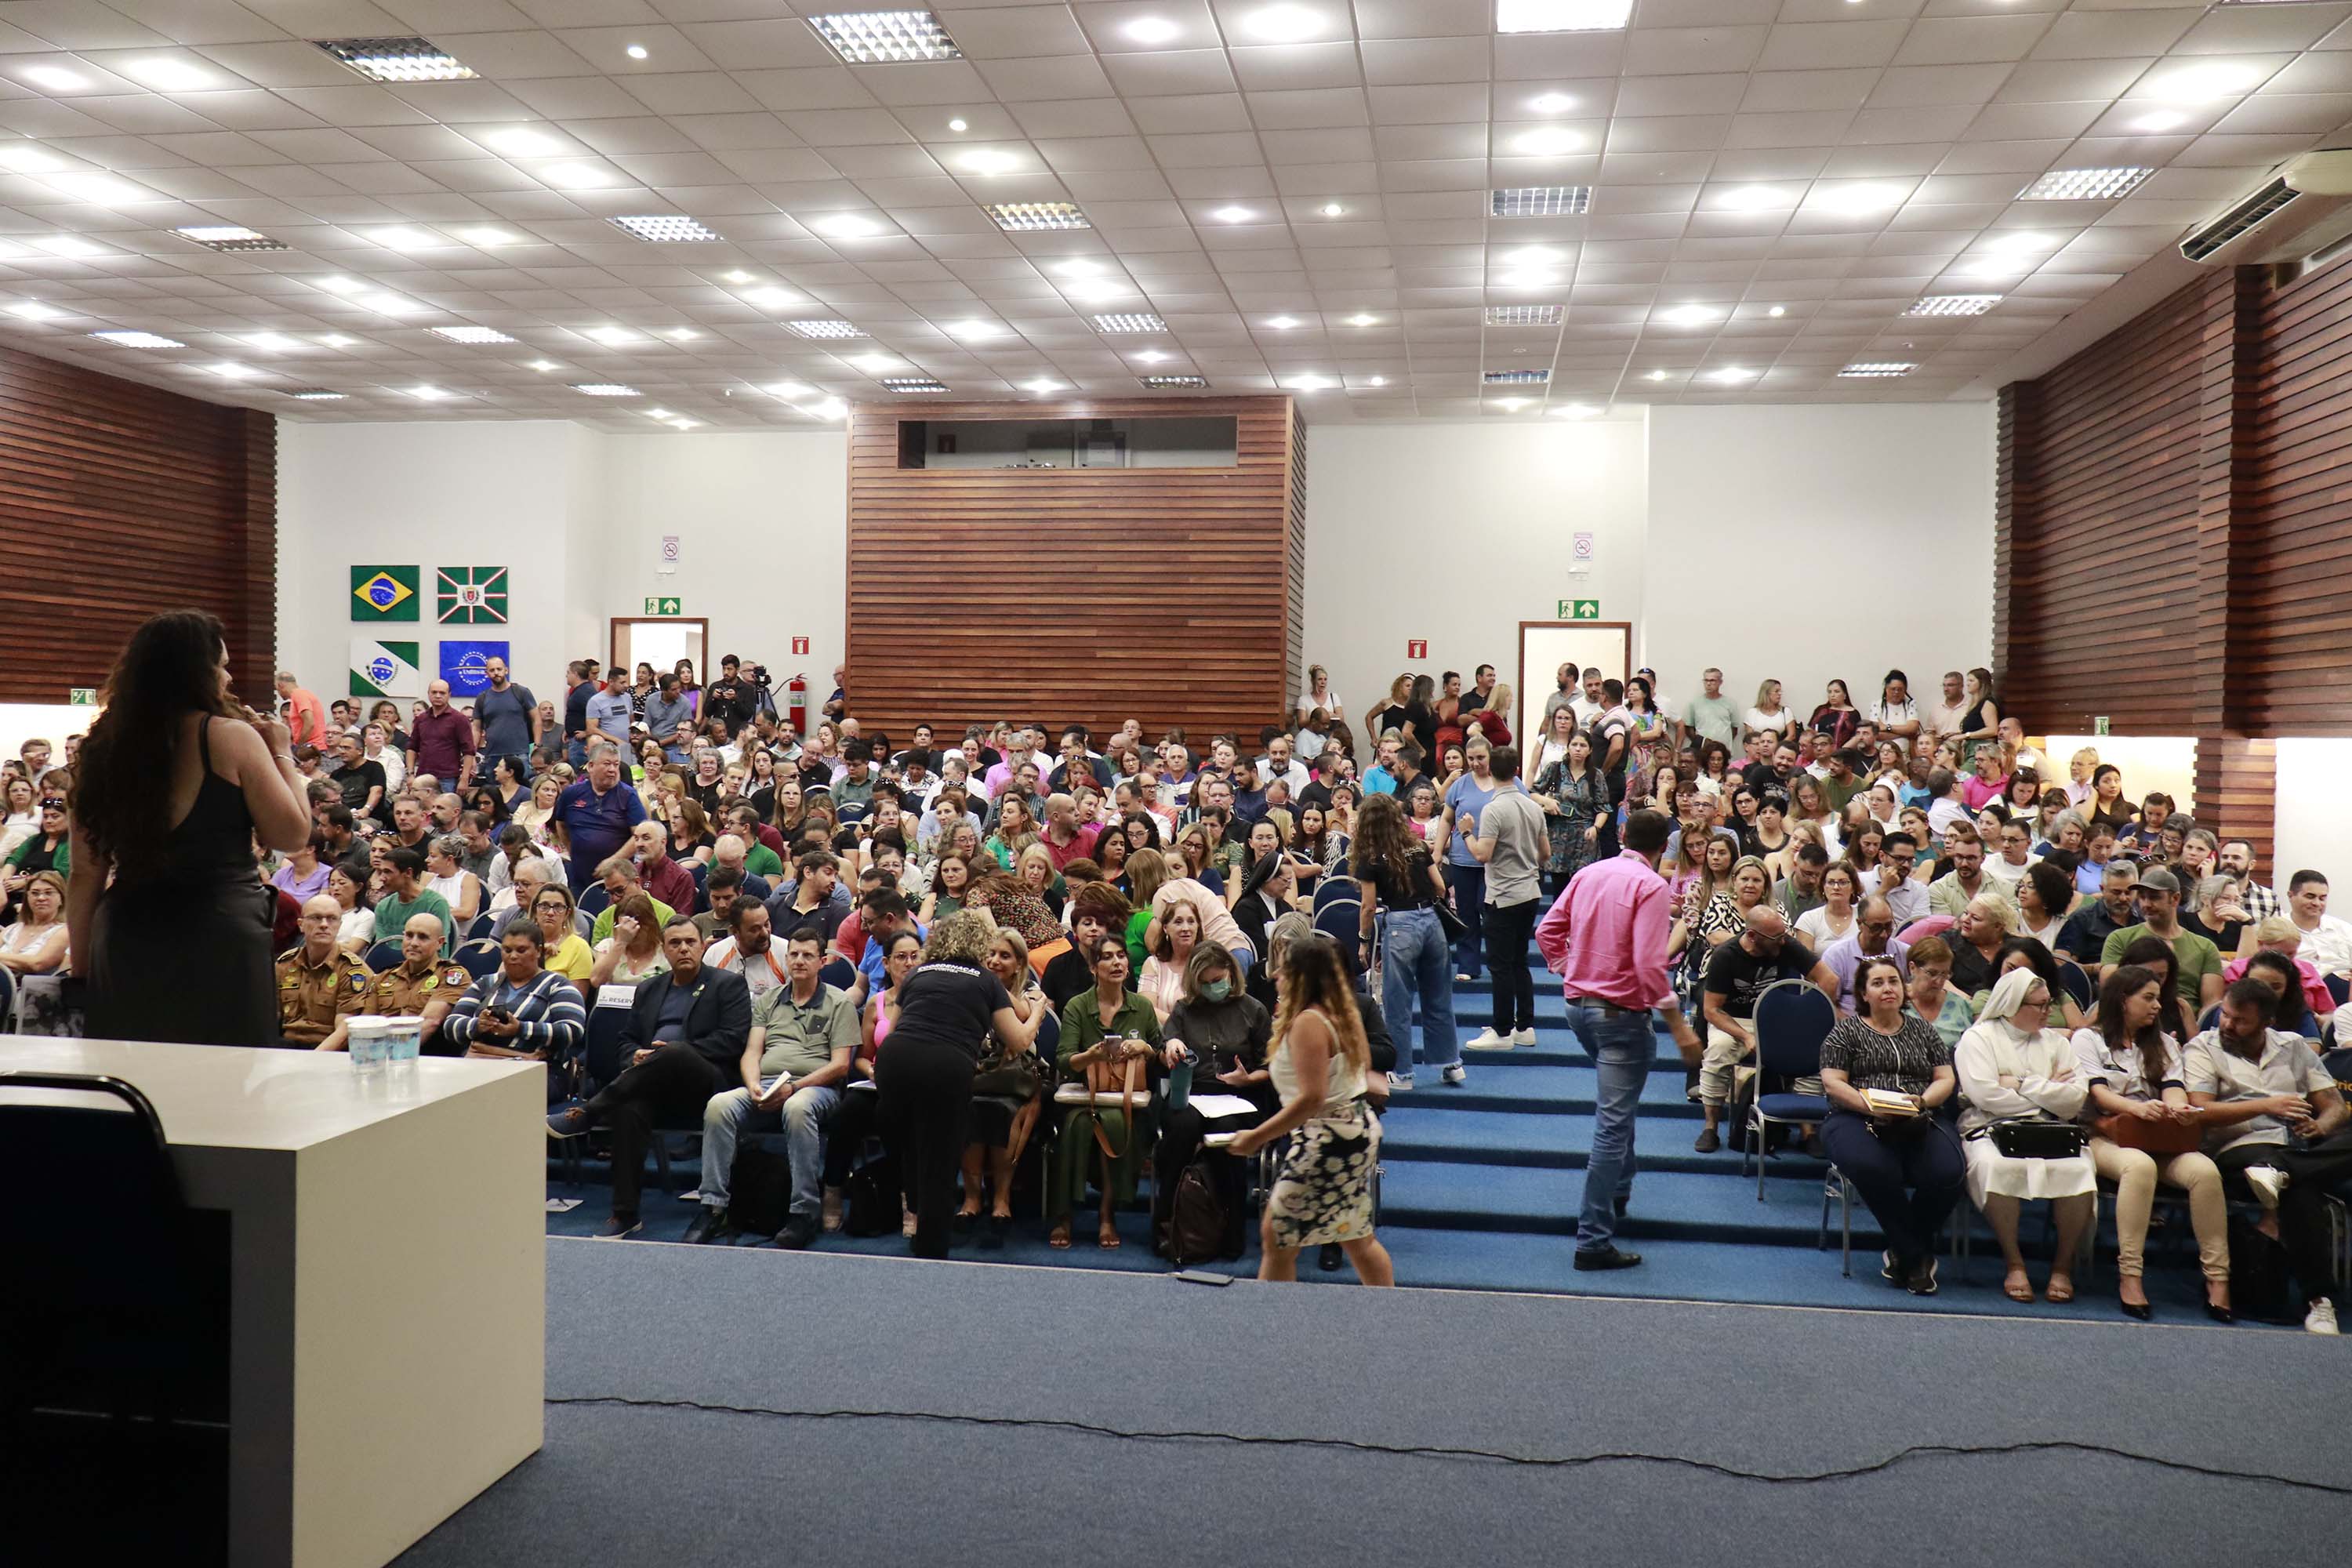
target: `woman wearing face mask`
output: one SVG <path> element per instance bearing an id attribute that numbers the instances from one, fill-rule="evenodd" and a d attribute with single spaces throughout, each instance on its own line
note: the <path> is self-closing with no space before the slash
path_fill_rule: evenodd
<path id="1" fill-rule="evenodd" d="M 1203 942 L 1193 947 L 1183 972 L 1183 994 L 1163 1024 L 1163 1060 L 1170 1070 L 1189 1060 L 1192 1065 L 1192 1095 L 1235 1096 L 1249 1102 L 1251 1109 L 1207 1117 L 1191 1102 L 1164 1113 L 1153 1165 L 1154 1251 L 1168 1257 L 1175 1191 L 1183 1170 L 1192 1163 L 1207 1133 L 1239 1131 L 1257 1124 L 1279 1106 L 1265 1065 L 1272 1016 L 1259 1000 L 1246 994 L 1233 956 L 1220 944 Z M 1240 1258 L 1245 1247 L 1246 1173 L 1242 1161 L 1215 1157 L 1204 1165 L 1226 1217 L 1226 1233 L 1219 1257 Z"/>

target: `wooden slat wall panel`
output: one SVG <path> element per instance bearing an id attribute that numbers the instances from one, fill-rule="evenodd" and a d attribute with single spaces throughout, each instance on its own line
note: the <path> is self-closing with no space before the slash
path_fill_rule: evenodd
<path id="1" fill-rule="evenodd" d="M 2195 815 L 2200 824 L 2226 837 L 2245 837 L 2252 844 L 2259 878 L 2284 892 L 2288 868 L 2282 868 L 2273 881 L 2269 873 L 2273 861 L 2276 784 L 2276 741 L 2245 736 L 2200 736 L 2197 745 L 2195 777 Z"/>
<path id="2" fill-rule="evenodd" d="M 902 737 L 919 721 L 948 730 L 1007 717 L 1111 729 L 1133 716 L 1152 734 L 1177 725 L 1197 736 L 1276 722 L 1299 675 L 1304 591 L 1304 430 L 1286 397 L 1006 404 L 900 403 L 856 406 L 850 417 L 846 666 L 860 721 Z M 1115 418 L 1230 415 L 1237 420 L 1239 465 L 1219 469 L 902 469 L 898 467 L 899 420 Z"/>
<path id="3" fill-rule="evenodd" d="M 276 550 L 275 419 L 267 414 L 217 405 L 9 350 L 0 350 L 0 700 L 63 703 L 71 687 L 100 684 L 132 628 L 158 609 L 194 606 L 219 616 L 226 629 L 236 692 L 250 702 L 269 700 L 274 660 Z"/>

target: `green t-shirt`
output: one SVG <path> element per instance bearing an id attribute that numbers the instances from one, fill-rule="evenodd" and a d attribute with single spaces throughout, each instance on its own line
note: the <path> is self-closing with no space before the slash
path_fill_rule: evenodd
<path id="1" fill-rule="evenodd" d="M 790 984 L 772 987 L 755 999 L 752 1008 L 752 1026 L 764 1031 L 760 1069 L 763 1077 L 787 1073 L 798 1079 L 826 1067 L 835 1053 L 845 1049 L 854 1053 L 859 1039 L 858 1010 L 844 990 L 823 984 L 806 1008 L 794 1005 Z"/>
<path id="2" fill-rule="evenodd" d="M 26 865 L 36 847 L 41 841 L 42 836 L 37 832 L 16 846 L 6 858 L 6 865 L 22 868 Z M 48 868 L 62 878 L 70 878 L 70 838 L 65 838 L 58 841 Z"/>
<path id="3" fill-rule="evenodd" d="M 743 863 L 746 873 L 771 879 L 781 879 L 783 868 L 782 858 L 763 843 L 754 840 L 747 850 Z"/>
<path id="4" fill-rule="evenodd" d="M 2202 978 L 2209 973 L 2219 977 L 2224 966 L 2217 946 L 2210 939 L 2182 930 L 2170 942 L 2177 959 L 2179 971 L 2177 987 L 2184 1003 L 2194 1012 L 2202 1005 Z M 2121 963 L 2123 952 L 2140 938 L 2155 934 L 2146 923 L 2140 923 L 2113 931 L 2105 941 L 2100 962 L 2104 968 Z"/>
<path id="5" fill-rule="evenodd" d="M 376 919 L 375 938 L 376 942 L 399 942 L 409 917 L 420 912 L 434 914 L 440 921 L 444 931 L 442 952 L 446 955 L 454 949 L 455 923 L 453 912 L 444 897 L 429 889 L 420 889 L 415 900 L 404 902 L 387 893 L 375 907 Z"/>
<path id="6" fill-rule="evenodd" d="M 1701 696 L 1689 700 L 1686 711 L 1686 722 L 1698 735 L 1719 742 L 1738 751 L 1738 710 L 1729 698 L 1709 698 Z"/>
<path id="7" fill-rule="evenodd" d="M 616 919 L 616 910 L 609 905 L 595 917 L 589 942 L 593 944 L 599 944 L 613 934 Z M 655 912 L 656 928 L 665 926 L 674 914 L 672 910 L 658 900 L 650 900 Z"/>

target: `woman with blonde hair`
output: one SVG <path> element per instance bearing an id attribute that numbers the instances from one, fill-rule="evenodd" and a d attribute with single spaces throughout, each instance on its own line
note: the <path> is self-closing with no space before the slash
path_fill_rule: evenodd
<path id="1" fill-rule="evenodd" d="M 1369 1050 L 1346 964 L 1330 939 L 1314 933 L 1283 945 L 1274 964 L 1278 996 L 1267 1060 L 1270 1084 L 1284 1103 L 1272 1117 L 1236 1134 L 1228 1149 L 1244 1158 L 1280 1137 L 1288 1139 L 1279 1173 L 1268 1194 L 1262 1226 L 1261 1281 L 1296 1280 L 1297 1254 L 1304 1247 L 1338 1243 L 1366 1286 L 1393 1285 L 1392 1262 L 1375 1235 L 1371 1184 L 1378 1162 L 1381 1126 L 1366 1104 Z M 1402 827 L 1382 816 L 1366 827 L 1402 847 Z"/>
<path id="2" fill-rule="evenodd" d="M 1780 736 L 1788 732 L 1796 722 L 1795 715 L 1782 704 L 1780 680 L 1768 678 L 1760 681 L 1755 702 L 1744 717 L 1744 739 L 1762 734 Z"/>
<path id="3" fill-rule="evenodd" d="M 1481 706 L 1466 715 L 1465 743 L 1470 733 L 1482 734 L 1491 747 L 1498 747 L 1513 743 L 1509 718 L 1513 701 L 1513 689 L 1509 684 L 1498 681 Z"/>
<path id="4" fill-rule="evenodd" d="M 1158 849 L 1143 848 L 1131 851 L 1127 861 L 1129 896 L 1132 910 L 1125 932 L 1131 960 L 1141 971 L 1151 955 L 1143 940 L 1151 921 L 1151 910 L 1155 896 L 1169 879 L 1169 868 L 1166 858 Z"/>
<path id="5" fill-rule="evenodd" d="M 1401 724 L 1413 685 L 1413 678 L 1408 673 L 1401 673 L 1391 681 L 1385 700 L 1375 703 L 1365 716 L 1365 734 L 1374 742 Z"/>
<path id="6" fill-rule="evenodd" d="M 1025 799 L 1018 795 L 1007 795 L 1002 802 L 996 830 L 988 836 L 983 846 L 1006 871 L 1017 870 L 1020 858 L 1026 849 L 1039 841 L 1037 819 Z"/>

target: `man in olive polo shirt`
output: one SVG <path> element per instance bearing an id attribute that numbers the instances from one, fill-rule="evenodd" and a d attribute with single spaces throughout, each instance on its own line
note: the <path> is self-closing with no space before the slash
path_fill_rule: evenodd
<path id="1" fill-rule="evenodd" d="M 454 928 L 454 917 L 445 899 L 421 883 L 426 862 L 421 851 L 402 846 L 385 851 L 384 861 L 386 889 L 376 904 L 375 942 L 400 941 L 412 916 L 421 911 L 436 917 L 444 931 L 443 952 L 450 948 L 448 934 Z"/>
<path id="2" fill-rule="evenodd" d="M 2163 867 L 2149 867 L 2141 870 L 2134 885 L 2142 923 L 2123 927 L 2107 934 L 2099 958 L 2103 973 L 2123 963 L 2122 954 L 2142 936 L 2157 936 L 2172 948 L 2178 961 L 2177 990 L 2192 1018 L 2221 999 L 2223 963 L 2216 945 L 2208 938 L 2188 931 L 2178 921 L 2181 889 L 2176 875 Z"/>
<path id="3" fill-rule="evenodd" d="M 367 1010 L 378 1016 L 420 1018 L 422 1042 L 431 1043 L 442 1021 L 470 986 L 471 977 L 462 965 L 440 955 L 445 932 L 439 918 L 428 912 L 419 912 L 409 917 L 402 931 L 402 963 L 374 977 L 366 994 Z"/>
<path id="4" fill-rule="evenodd" d="M 752 1004 L 752 1023 L 739 1066 L 744 1087 L 712 1095 L 705 1108 L 700 1210 L 683 1237 L 688 1243 L 710 1242 L 728 1234 L 729 1181 L 739 1135 L 746 1130 L 763 1132 L 781 1125 L 788 1137 L 792 1187 L 789 1221 L 774 1240 L 784 1249 L 804 1249 L 817 1235 L 822 1206 L 823 1135 L 836 1109 L 859 1034 L 857 1010 L 845 992 L 821 983 L 824 938 L 813 922 L 793 931 L 785 951 L 788 983 L 763 993 Z"/>
<path id="5" fill-rule="evenodd" d="M 362 1013 L 373 977 L 366 966 L 341 952 L 336 941 L 343 910 L 332 896 L 319 894 L 303 904 L 299 918 L 302 942 L 278 957 L 276 970 L 281 1045 L 297 1048 L 340 1049 L 345 1045 L 349 1018 Z"/>

